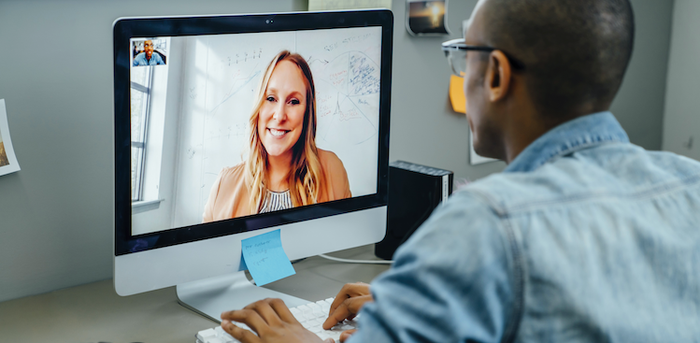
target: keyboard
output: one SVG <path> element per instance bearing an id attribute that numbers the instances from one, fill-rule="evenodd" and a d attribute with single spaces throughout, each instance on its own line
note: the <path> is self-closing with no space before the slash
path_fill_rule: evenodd
<path id="1" fill-rule="evenodd" d="M 330 308 L 334 298 L 328 298 L 328 299 L 312 302 L 296 307 L 290 309 L 295 318 L 301 323 L 303 327 L 315 333 L 323 340 L 333 338 L 337 343 L 341 333 L 346 330 L 355 329 L 356 325 L 355 320 L 349 320 L 339 323 L 329 330 L 324 330 L 322 327 L 323 322 L 327 319 Z M 240 343 L 234 338 L 222 329 L 220 325 L 216 327 L 200 331 L 195 335 L 196 339 L 195 343 Z M 250 330 L 245 324 L 239 323 L 234 323 L 238 326 Z"/>

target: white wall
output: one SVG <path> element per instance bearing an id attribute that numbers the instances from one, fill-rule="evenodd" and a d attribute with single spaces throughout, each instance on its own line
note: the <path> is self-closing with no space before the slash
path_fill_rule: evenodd
<path id="1" fill-rule="evenodd" d="M 694 0 L 675 0 L 670 53 L 667 82 L 667 87 L 663 127 L 663 150 L 670 151 L 700 160 L 700 23 L 697 18 L 700 13 L 700 1 Z"/>

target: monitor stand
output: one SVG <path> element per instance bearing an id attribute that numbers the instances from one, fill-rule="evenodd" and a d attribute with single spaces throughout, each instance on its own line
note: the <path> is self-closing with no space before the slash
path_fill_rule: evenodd
<path id="1" fill-rule="evenodd" d="M 217 322 L 221 321 L 220 316 L 222 312 L 237 309 L 241 309 L 254 302 L 266 298 L 281 298 L 289 308 L 307 304 L 309 301 L 279 292 L 256 286 L 253 282 L 248 280 L 243 270 L 235 273 L 187 283 L 176 286 L 178 302 L 185 307 Z"/>

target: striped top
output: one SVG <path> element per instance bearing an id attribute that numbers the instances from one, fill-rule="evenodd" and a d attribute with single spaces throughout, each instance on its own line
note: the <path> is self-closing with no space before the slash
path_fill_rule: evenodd
<path id="1" fill-rule="evenodd" d="M 289 190 L 281 192 L 277 192 L 266 190 L 266 194 L 261 209 L 258 213 L 264 213 L 286 209 L 293 207 L 290 195 Z"/>

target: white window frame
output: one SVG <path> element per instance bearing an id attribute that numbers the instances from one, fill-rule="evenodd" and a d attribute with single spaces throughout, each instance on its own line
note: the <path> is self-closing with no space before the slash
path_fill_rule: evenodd
<path id="1" fill-rule="evenodd" d="M 142 108 L 141 137 L 137 137 L 140 139 L 135 140 L 133 136 L 131 138 L 131 148 L 141 149 L 141 152 L 137 161 L 131 161 L 132 164 L 137 162 L 136 175 L 136 182 L 132 190 L 132 203 L 135 202 L 143 201 L 145 165 L 147 150 L 150 111 L 151 105 L 151 93 L 153 78 L 153 68 L 149 66 L 146 75 L 147 79 L 146 81 L 147 87 L 132 80 L 130 90 L 140 92 L 144 94 L 144 98 L 142 100 Z"/>

